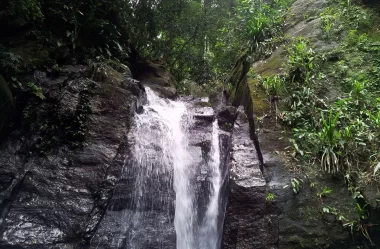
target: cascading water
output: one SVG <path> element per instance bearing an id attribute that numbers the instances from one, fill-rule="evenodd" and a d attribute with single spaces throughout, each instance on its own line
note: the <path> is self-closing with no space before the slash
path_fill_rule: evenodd
<path id="1" fill-rule="evenodd" d="M 220 201 L 221 178 L 220 165 L 220 159 L 219 136 L 219 130 L 218 125 L 216 120 L 213 123 L 212 138 L 211 159 L 209 163 L 210 167 L 211 175 L 211 185 L 210 199 L 201 229 L 200 230 L 200 249 L 207 249 L 205 248 L 215 249 L 220 248 L 221 239 L 221 235 L 218 226 L 218 220 Z"/>
<path id="2" fill-rule="evenodd" d="M 133 200 L 136 204 L 137 210 L 148 203 L 153 203 L 158 201 L 151 201 L 147 200 L 146 196 L 156 199 L 159 194 L 160 204 L 169 210 L 173 196 L 167 195 L 174 187 L 176 203 L 174 224 L 177 236 L 177 248 L 194 248 L 194 230 L 195 214 L 193 193 L 191 189 L 189 176 L 192 163 L 192 158 L 189 152 L 186 131 L 192 121 L 187 110 L 185 103 L 172 101 L 158 97 L 153 91 L 148 88 L 146 90 L 148 103 L 145 107 L 143 113 L 135 116 L 134 127 L 130 133 L 130 139 L 134 141 L 131 153 L 132 154 L 136 173 L 138 172 L 135 182 L 135 195 Z M 142 226 L 147 226 L 142 221 L 144 217 L 136 216 L 132 221 L 135 225 L 135 233 L 143 233 L 148 232 Z M 128 248 L 141 248 L 140 240 L 134 242 L 132 237 Z M 166 217 L 162 218 L 167 222 L 171 219 L 169 211 Z M 147 188 L 147 183 L 152 182 L 152 177 L 158 179 Z M 140 212 L 135 212 L 135 214 L 140 214 Z M 160 184 L 163 188 L 159 188 Z"/>
<path id="3" fill-rule="evenodd" d="M 134 249 L 158 248 L 165 249 L 173 248 L 182 249 L 219 249 L 222 230 L 220 216 L 221 196 L 220 190 L 222 185 L 220 169 L 219 127 L 216 120 L 212 123 L 214 114 L 212 108 L 196 107 L 192 101 L 174 101 L 158 97 L 151 89 L 146 88 L 147 102 L 143 112 L 134 116 L 134 123 L 129 133 L 130 156 L 126 163 L 119 189 L 114 195 L 113 206 L 107 213 L 109 222 L 103 233 L 111 233 L 113 248 Z M 206 175 L 200 184 L 199 179 L 200 174 Z M 208 149 L 204 149 L 200 144 L 208 144 Z M 125 193 L 122 187 L 132 190 Z M 97 242 L 97 245 L 107 244 L 107 242 Z M 198 127 L 200 121 L 204 127 Z"/>

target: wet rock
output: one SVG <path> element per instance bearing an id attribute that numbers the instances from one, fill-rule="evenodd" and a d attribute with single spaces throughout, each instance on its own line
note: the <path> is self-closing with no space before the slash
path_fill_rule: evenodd
<path id="1" fill-rule="evenodd" d="M 234 123 L 237 117 L 237 111 L 236 107 L 230 106 L 226 106 L 228 107 L 224 107 L 221 111 L 220 110 L 217 116 L 218 124 L 220 128 L 226 131 L 231 131 Z"/>
<path id="2" fill-rule="evenodd" d="M 196 123 L 195 127 L 197 127 L 197 129 L 202 127 L 206 127 L 211 128 L 212 125 L 211 125 L 215 118 L 215 115 L 213 109 L 210 107 L 197 107 L 193 109 L 194 111 L 194 118 Z"/>
<path id="3" fill-rule="evenodd" d="M 274 194 L 275 198 L 268 208 L 267 213 L 276 218 L 278 223 L 276 223 L 278 240 L 276 244 L 276 248 L 294 249 L 309 248 L 329 248 L 333 249 L 344 248 L 357 248 L 348 229 L 346 231 L 335 215 L 322 212 L 323 207 L 338 209 L 348 220 L 353 220 L 357 218 L 354 207 L 355 201 L 345 187 L 343 179 L 333 180 L 327 176 L 323 176 L 315 180 L 315 188 L 310 187 L 310 182 L 306 176 L 289 173 L 277 156 L 270 156 L 267 151 L 265 154 L 267 161 L 266 173 L 270 192 Z M 296 195 L 290 186 L 291 178 L 297 178 L 301 183 L 300 192 Z M 318 198 L 316 193 L 324 187 L 332 190 L 332 194 L 322 200 Z"/>
<path id="4" fill-rule="evenodd" d="M 312 188 L 307 176 L 293 173 L 288 171 L 276 152 L 277 140 L 269 133 L 263 133 L 259 136 L 266 167 L 264 168 L 265 180 L 259 168 L 259 163 L 255 151 L 255 146 L 249 138 L 249 126 L 247 118 L 240 107 L 239 114 L 233 130 L 231 160 L 229 180 L 229 194 L 223 236 L 223 248 L 258 248 L 266 249 L 283 248 L 287 249 L 308 248 L 353 248 L 357 246 L 352 241 L 348 230 L 343 230 L 342 224 L 338 221 L 335 215 L 323 214 L 322 207 L 333 207 L 343 213 L 348 220 L 355 220 L 357 217 L 355 213 L 355 202 L 351 197 L 344 185 L 343 179 L 333 180 L 324 175 L 317 179 L 316 187 Z M 322 200 L 315 194 L 325 186 L 334 193 Z M 291 187 L 291 178 L 296 178 L 300 183 L 300 193 L 295 194 Z M 273 194 L 274 200 L 266 201 L 267 192 Z"/>
<path id="5" fill-rule="evenodd" d="M 160 97 L 174 99 L 178 96 L 174 84 L 175 80 L 173 76 L 167 70 L 164 65 L 150 61 L 145 61 L 139 63 L 136 68 L 137 68 L 134 73 L 136 78 L 145 86 L 150 88 L 158 93 Z"/>
<path id="6" fill-rule="evenodd" d="M 263 241 L 265 227 L 263 218 L 265 213 L 265 199 L 266 183 L 260 171 L 259 162 L 253 141 L 249 137 L 249 125 L 248 120 L 242 108 L 240 108 L 238 114 L 237 120 L 233 129 L 230 172 L 229 181 L 229 194 L 227 207 L 224 224 L 223 243 L 223 248 L 265 248 Z"/>
<path id="7" fill-rule="evenodd" d="M 260 125 L 257 138 L 261 148 L 265 164 L 264 171 L 266 183 L 266 192 L 274 195 L 274 201 L 265 201 L 265 189 L 260 188 L 262 176 L 255 174 L 250 175 L 250 160 L 244 160 L 246 151 L 250 152 L 244 142 L 233 147 L 232 159 L 236 158 L 247 167 L 235 168 L 231 165 L 230 180 L 230 192 L 225 222 L 224 241 L 224 248 L 279 248 L 283 249 L 314 248 L 336 249 L 341 248 L 372 248 L 360 232 L 353 234 L 355 241 L 353 241 L 349 229 L 344 228 L 336 215 L 324 214 L 323 207 L 336 208 L 337 212 L 348 220 L 358 220 L 355 204 L 341 176 L 333 178 L 329 175 L 311 176 L 314 182 L 309 182 L 309 176 L 293 172 L 294 162 L 289 162 L 282 153 L 289 144 L 283 140 L 278 139 L 282 137 L 281 128 L 274 119 L 265 118 Z M 322 39 L 321 19 L 320 14 L 330 3 L 324 0 L 309 1 L 305 0 L 297 0 L 293 4 L 286 19 L 285 36 L 294 37 L 302 36 L 307 38 L 314 50 L 332 51 L 338 44 Z M 236 85 L 234 96 L 230 98 L 235 105 L 244 105 L 249 117 L 264 117 L 270 108 L 263 112 L 259 110 L 265 96 L 257 93 L 258 82 L 254 79 L 245 80 L 244 66 L 237 63 L 230 78 L 232 83 Z M 269 57 L 261 61 L 254 62 L 252 69 L 262 77 L 282 75 L 287 71 L 283 64 L 287 61 L 286 49 L 280 45 Z M 379 206 L 376 202 L 377 191 L 369 185 L 367 189 L 363 188 L 363 194 L 371 199 L 371 205 Z M 290 186 L 293 178 L 301 182 L 301 191 L 296 195 Z M 379 230 L 376 225 L 367 228 L 372 240 L 376 240 Z M 370 213 L 370 222 L 378 225 L 380 218 L 374 208 Z M 318 198 L 317 194 L 325 187 L 333 191 L 325 198 Z M 331 100 L 336 96 L 333 89 L 326 89 L 323 95 Z M 234 127 L 234 139 L 236 136 L 235 129 L 240 129 L 239 117 Z M 331 53 L 330 60 L 339 60 L 339 55 Z M 250 122 L 251 132 L 256 131 L 254 122 Z M 313 169 L 314 173 L 319 175 L 318 169 Z M 259 183 L 258 188 L 254 187 L 255 182 Z"/>
<path id="8" fill-rule="evenodd" d="M 49 120 L 47 114 L 50 109 L 55 110 L 57 117 L 75 117 L 79 107 L 83 101 L 83 91 L 91 85 L 88 102 L 90 110 L 83 119 L 87 126 L 86 145 L 82 148 L 71 148 L 64 142 L 64 138 L 55 133 L 57 137 L 42 153 L 35 153 L 36 143 L 41 136 L 44 143 L 54 138 L 43 135 L 43 130 L 35 129 L 30 133 L 19 130 L 14 131 L 7 139 L 0 144 L 0 195 L 1 203 L 0 248 L 78 248 L 93 236 L 106 210 L 115 187 L 120 177 L 127 150 L 127 136 L 131 114 L 145 102 L 144 92 L 140 83 L 109 67 L 93 65 L 89 67 L 81 66 L 63 66 L 58 76 L 51 77 L 45 72 L 38 71 L 32 76 L 36 85 L 41 86 L 46 98 L 36 109 L 36 125 L 42 125 Z"/>
<path id="9" fill-rule="evenodd" d="M 91 241 L 90 248 L 127 248 L 131 247 L 142 248 L 176 248 L 176 234 L 174 228 L 174 219 L 176 196 L 173 185 L 174 167 L 168 161 L 168 157 L 175 148 L 167 147 L 166 139 L 168 124 L 157 118 L 155 114 L 165 115 L 155 108 L 155 104 L 173 111 L 170 101 L 166 100 L 162 103 L 158 102 L 151 106 L 144 106 L 146 113 L 152 112 L 148 117 L 140 116 L 144 121 L 134 126 L 129 134 L 129 148 L 134 149 L 133 144 L 138 144 L 137 148 L 142 148 L 140 143 L 144 143 L 143 159 L 136 158 L 134 153 L 130 151 L 127 155 L 124 171 L 115 189 L 108 209 L 97 231 Z M 181 98 L 187 107 L 181 119 L 182 124 L 185 128 L 183 135 L 188 143 L 186 149 L 190 156 L 188 169 L 190 190 L 196 193 L 193 197 L 195 209 L 193 222 L 198 224 L 195 228 L 200 227 L 205 221 L 205 214 L 213 191 L 215 191 L 212 184 L 213 170 L 210 166 L 213 154 L 212 148 L 215 144 L 215 136 L 213 126 L 215 118 L 215 111 L 210 107 L 201 107 L 196 104 L 200 99 L 190 98 Z M 219 167 L 225 181 L 228 171 L 229 153 L 231 146 L 231 133 L 221 131 L 217 135 L 221 156 Z M 226 199 L 224 194 L 218 200 L 220 209 L 218 214 L 217 229 L 221 235 Z M 145 128 L 151 132 L 144 138 Z M 225 183 L 222 190 L 226 190 Z M 150 122 L 144 122 L 145 118 Z M 147 166 L 143 162 L 148 162 Z M 151 141 L 152 137 L 156 138 Z"/>

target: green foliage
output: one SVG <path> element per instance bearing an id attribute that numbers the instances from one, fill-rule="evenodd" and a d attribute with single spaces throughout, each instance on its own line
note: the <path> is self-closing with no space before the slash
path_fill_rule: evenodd
<path id="1" fill-rule="evenodd" d="M 333 192 L 332 190 L 325 186 L 320 192 L 317 192 L 317 195 L 321 200 L 324 196 L 325 197 Z"/>
<path id="2" fill-rule="evenodd" d="M 110 59 L 122 61 L 129 60 L 133 63 L 141 56 L 167 63 L 168 67 L 177 80 L 179 90 L 187 88 L 179 84 L 185 79 L 197 82 L 201 86 L 223 81 L 237 58 L 248 51 L 256 57 L 267 56 L 276 42 L 275 35 L 279 32 L 283 22 L 284 11 L 294 0 L 272 0 L 268 1 L 244 0 L 215 0 L 211 1 L 163 0 L 130 1 L 118 0 L 111 1 L 107 0 L 80 0 L 76 1 L 68 0 L 63 2 L 58 0 L 5 0 L 0 5 L 0 20 L 0 28 L 5 31 L 3 36 L 12 35 L 18 32 L 26 34 L 28 38 L 37 40 L 42 49 L 46 49 L 48 56 L 58 60 L 49 62 L 49 66 L 73 61 L 75 63 L 85 63 L 89 60 L 99 60 Z M 21 67 L 22 63 L 12 60 L 18 65 L 4 65 L 9 68 Z M 38 67 L 44 66 L 42 62 Z"/>
<path id="3" fill-rule="evenodd" d="M 27 83 L 27 85 L 32 93 L 34 95 L 40 99 L 40 100 L 44 100 L 45 98 L 45 97 L 43 93 L 42 88 L 37 86 L 34 82 L 31 82 Z"/>
<path id="4" fill-rule="evenodd" d="M 354 4 L 350 1 L 344 0 L 335 0 L 334 4 L 324 9 L 324 11 L 320 14 L 323 33 L 327 39 L 332 39 L 333 35 L 338 36 L 343 32 L 347 30 L 355 29 L 359 29 L 364 31 L 368 30 L 371 26 L 371 14 L 362 6 Z"/>
<path id="5" fill-rule="evenodd" d="M 360 175 L 372 175 L 380 160 L 379 155 L 380 148 L 379 123 L 379 80 L 380 74 L 378 69 L 380 58 L 380 46 L 379 41 L 362 31 L 368 28 L 368 19 L 371 15 L 369 11 L 352 3 L 348 4 L 337 2 L 340 7 L 345 6 L 342 10 L 337 10 L 337 4 L 325 9 L 321 16 L 327 26 L 329 21 L 333 23 L 331 29 L 327 28 L 331 34 L 337 32 L 355 19 L 360 29 L 348 29 L 348 32 L 340 33 L 341 39 L 341 46 L 336 49 L 325 52 L 315 52 L 309 45 L 308 41 L 302 38 L 295 39 L 288 50 L 289 58 L 287 64 L 287 72 L 284 83 L 284 89 L 281 93 L 281 106 L 282 111 L 279 115 L 283 122 L 293 128 L 291 141 L 294 146 L 294 151 L 303 158 L 312 161 L 319 161 L 323 170 L 330 173 L 358 171 Z M 340 97 L 325 98 L 326 88 L 335 88 Z M 348 12 L 354 16 L 347 16 Z"/>
<path id="6" fill-rule="evenodd" d="M 10 52 L 8 52 L 6 48 L 1 45 L 0 46 L 0 72 L 5 76 L 3 77 L 9 78 L 20 72 L 22 59 L 20 56 L 14 53 Z"/>
<path id="7" fill-rule="evenodd" d="M 328 38 L 329 37 L 330 37 L 332 32 L 332 28 L 336 25 L 337 17 L 337 13 L 333 13 L 335 12 L 335 9 L 330 7 L 328 7 L 324 9 L 324 10 L 320 15 L 322 22 L 323 29 Z"/>
<path id="8" fill-rule="evenodd" d="M 358 203 L 356 203 L 356 207 L 360 218 L 362 220 L 367 220 L 369 217 L 369 210 L 368 212 L 369 205 L 370 204 L 366 203 L 363 205 L 362 205 Z"/>
<path id="9" fill-rule="evenodd" d="M 164 25 L 155 41 L 156 47 L 154 56 L 167 61 L 178 82 L 182 82 L 183 79 L 189 79 L 202 85 L 225 79 L 230 69 L 242 54 L 249 54 L 256 58 L 268 55 L 276 41 L 275 34 L 279 33 L 283 20 L 283 11 L 293 0 L 272 0 L 267 2 L 251 0 L 228 1 L 216 0 L 211 2 L 191 1 L 183 3 L 183 11 L 179 13 L 174 26 Z M 185 87 L 179 85 L 180 89 Z"/>
<path id="10" fill-rule="evenodd" d="M 240 29 L 246 31 L 241 33 L 242 39 L 248 41 L 248 45 L 249 49 L 253 52 L 260 52 L 260 43 L 264 42 L 267 39 L 275 36 L 276 33 L 281 32 L 281 28 L 283 23 L 283 15 L 285 11 L 290 5 L 294 1 L 290 0 L 277 0 L 265 2 L 261 1 L 251 0 L 239 0 L 236 8 L 237 12 L 237 16 L 239 20 L 238 24 Z"/>
<path id="11" fill-rule="evenodd" d="M 362 235 L 370 242 L 372 246 L 374 245 L 372 241 L 368 232 L 368 228 L 373 225 L 367 223 L 366 221 L 368 218 L 368 204 L 366 204 L 362 207 L 357 202 L 357 209 L 359 216 L 359 218 L 354 220 L 350 220 L 345 217 L 342 213 L 342 212 L 335 208 L 330 206 L 323 207 L 322 212 L 325 214 L 331 214 L 335 216 L 338 221 L 342 222 L 342 226 L 345 228 L 349 228 L 353 236 L 355 232 L 361 232 Z M 365 219 L 361 219 L 364 218 L 365 216 Z"/>
<path id="12" fill-rule="evenodd" d="M 347 49 L 348 48 L 356 46 L 361 46 L 365 44 L 368 40 L 368 35 L 364 33 L 359 34 L 358 30 L 354 29 L 355 30 L 350 30 L 348 34 L 345 38 L 343 42 L 343 47 L 344 45 Z"/>
<path id="13" fill-rule="evenodd" d="M 262 82 L 261 82 L 267 94 L 271 96 L 277 96 L 282 90 L 284 86 L 284 81 L 283 77 L 276 75 L 272 76 L 270 76 L 263 79 L 262 78 Z"/>
<path id="14" fill-rule="evenodd" d="M 367 11 L 364 7 L 357 4 L 353 4 L 352 5 L 350 1 L 341 0 L 340 3 L 340 8 L 336 8 L 341 10 L 341 19 L 345 26 L 346 28 L 347 26 L 351 27 L 365 31 L 369 29 L 371 26 L 372 22 L 371 13 Z"/>
<path id="15" fill-rule="evenodd" d="M 329 173 L 335 173 L 339 172 L 339 156 L 341 153 L 337 150 L 341 149 L 339 148 L 341 136 L 340 132 L 337 128 L 337 124 L 340 114 L 341 113 L 337 113 L 334 117 L 332 110 L 331 109 L 328 119 L 325 119 L 323 112 L 322 115 L 322 126 L 321 131 L 317 133 L 317 138 L 319 138 L 321 142 L 323 147 L 324 147 L 323 152 L 321 159 L 321 166 L 323 170 Z"/>
<path id="16" fill-rule="evenodd" d="M 349 189 L 352 193 L 352 198 L 356 200 L 355 210 L 358 215 L 356 219 L 350 220 L 345 217 L 342 212 L 335 208 L 328 206 L 323 208 L 322 212 L 328 214 L 332 214 L 336 216 L 337 220 L 342 222 L 342 226 L 345 227 L 350 228 L 352 235 L 353 235 L 355 231 L 360 231 L 363 236 L 373 245 L 370 237 L 368 231 L 368 227 L 373 226 L 369 222 L 369 216 L 370 212 L 369 211 L 370 205 L 364 201 L 364 198 L 360 191 L 359 187 L 354 187 L 350 181 L 349 184 Z M 316 195 L 318 195 L 322 201 L 322 193 L 327 191 L 330 193 L 329 189 L 326 188 Z M 348 174 L 345 178 L 349 178 Z"/>
<path id="17" fill-rule="evenodd" d="M 179 82 L 185 79 L 190 79 L 202 85 L 225 79 L 229 70 L 240 56 L 247 53 L 252 54 L 256 58 L 268 54 L 275 39 L 271 39 L 281 27 L 283 20 L 282 11 L 294 1 L 286 0 L 273 0 L 266 2 L 251 0 L 227 1 L 216 0 L 211 3 L 204 3 L 193 1 L 185 2 L 184 9 L 178 16 L 174 27 L 166 25 L 169 29 L 161 30 L 156 44 L 160 44 L 155 56 L 166 59 L 169 66 Z M 161 48 L 167 48 L 162 52 Z M 179 85 L 180 89 L 185 87 Z"/>
<path id="18" fill-rule="evenodd" d="M 94 84 L 89 80 L 80 92 L 79 101 L 74 112 L 57 112 L 58 106 L 54 105 L 48 106 L 49 108 L 42 111 L 37 110 L 41 104 L 41 100 L 38 92 L 39 88 L 35 86 L 35 84 L 30 83 L 31 87 L 36 89 L 37 93 L 34 100 L 31 100 L 24 110 L 24 118 L 25 126 L 28 126 L 29 130 L 39 136 L 35 141 L 32 152 L 43 153 L 49 150 L 57 144 L 62 143 L 67 145 L 71 148 L 79 148 L 87 145 L 86 141 L 86 137 L 88 134 L 88 123 L 87 125 L 88 114 L 91 113 L 91 106 L 90 99 L 92 95 Z"/>
<path id="19" fill-rule="evenodd" d="M 298 194 L 300 192 L 302 184 L 302 180 L 301 179 L 293 178 L 291 180 L 291 184 L 293 192 L 296 194 Z"/>
<path id="20" fill-rule="evenodd" d="M 44 17 L 41 10 L 41 2 L 38 0 L 11 0 L 13 1 L 9 1 L 9 13 L 15 23 L 16 24 L 22 26 L 33 23 L 40 23 L 43 21 Z"/>
<path id="21" fill-rule="evenodd" d="M 275 200 L 275 196 L 274 193 L 269 192 L 269 194 L 268 192 L 265 198 L 266 202 L 269 203 L 273 202 Z"/>
<path id="22" fill-rule="evenodd" d="M 87 124 L 88 114 L 91 113 L 91 106 L 90 99 L 92 92 L 94 86 L 91 84 L 84 87 L 80 94 L 80 98 L 77 107 L 76 111 L 73 118 L 64 129 L 66 135 L 64 139 L 70 146 L 75 148 L 80 147 L 87 145 L 86 140 L 86 136 L 88 132 L 88 128 Z"/>
<path id="23" fill-rule="evenodd" d="M 295 128 L 295 131 L 299 131 L 296 129 L 301 129 L 302 126 L 307 127 L 313 126 L 317 122 L 318 112 L 318 107 L 324 105 L 324 102 L 317 97 L 313 88 L 305 86 L 299 88 L 301 89 L 294 90 L 287 95 L 286 93 L 284 100 L 283 98 L 283 103 L 286 109 L 282 112 L 280 116 L 284 123 L 290 126 L 300 128 Z"/>
<path id="24" fill-rule="evenodd" d="M 327 207 L 323 207 L 322 212 L 328 214 L 339 215 L 339 211 L 335 208 L 334 207 L 326 206 Z M 344 220 L 345 218 L 342 218 L 337 220 L 342 220 L 342 219 Z"/>
<path id="25" fill-rule="evenodd" d="M 299 86 L 308 85 L 310 84 L 311 76 L 312 71 L 314 68 L 315 53 L 313 49 L 308 46 L 308 41 L 301 37 L 299 37 L 292 43 L 288 51 L 289 56 L 287 64 L 289 68 L 288 69 L 288 78 L 291 79 L 292 86 L 296 88 Z"/>
<path id="26" fill-rule="evenodd" d="M 288 125 L 294 127 L 301 127 L 301 125 L 308 127 L 313 125 L 318 122 L 318 107 L 322 107 L 326 104 L 316 95 L 315 90 L 312 85 L 316 80 L 318 78 L 316 73 L 318 69 L 318 65 L 320 58 L 317 57 L 313 49 L 308 46 L 308 41 L 300 37 L 292 42 L 288 50 L 287 73 L 283 78 L 281 84 L 277 83 L 278 86 L 283 85 L 277 93 L 281 93 L 282 97 L 283 111 L 279 114 L 282 121 Z"/>

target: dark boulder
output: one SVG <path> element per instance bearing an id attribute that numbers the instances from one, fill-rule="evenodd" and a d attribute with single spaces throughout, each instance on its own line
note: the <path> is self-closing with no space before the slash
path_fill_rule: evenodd
<path id="1" fill-rule="evenodd" d="M 178 96 L 176 90 L 175 85 L 175 80 L 173 76 L 169 73 L 164 65 L 158 62 L 147 61 L 143 61 L 138 63 L 135 70 L 134 69 L 134 74 L 135 78 L 139 80 L 143 85 L 148 87 L 157 92 L 158 92 L 159 96 L 165 98 L 174 99 Z"/>
<path id="2" fill-rule="evenodd" d="M 217 116 L 218 124 L 220 128 L 226 131 L 232 131 L 232 128 L 237 117 L 237 115 L 238 113 L 236 108 L 232 106 L 226 106 L 228 107 L 224 107 L 221 111 L 220 110 Z"/>
<path id="3" fill-rule="evenodd" d="M 78 248 L 92 237 L 106 210 L 114 188 L 119 179 L 127 149 L 127 137 L 131 116 L 145 101 L 144 90 L 138 81 L 132 79 L 124 72 L 119 72 L 106 65 L 96 64 L 90 67 L 80 66 L 63 66 L 58 74 L 48 76 L 48 72 L 36 71 L 31 80 L 42 89 L 46 100 L 30 107 L 33 122 L 28 130 L 16 130 L 4 141 L 0 145 L 0 211 L 0 248 Z M 79 146 L 67 142 L 73 139 L 82 138 L 80 132 L 85 132 L 85 140 L 78 140 Z M 74 125 L 81 121 L 81 125 Z M 85 106 L 87 111 L 83 111 Z"/>

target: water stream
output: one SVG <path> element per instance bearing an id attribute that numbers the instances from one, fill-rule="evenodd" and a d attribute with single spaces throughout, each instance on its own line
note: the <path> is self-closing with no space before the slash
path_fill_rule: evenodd
<path id="1" fill-rule="evenodd" d="M 161 241 L 170 240 L 167 236 L 171 227 L 175 229 L 176 249 L 215 249 L 220 248 L 221 232 L 218 219 L 219 213 L 221 181 L 220 164 L 219 129 L 216 121 L 210 124 L 210 132 L 201 136 L 209 137 L 210 147 L 205 160 L 199 159 L 201 153 L 195 153 L 201 149 L 191 144 L 194 134 L 189 131 L 194 128 L 196 122 L 194 116 L 199 114 L 199 109 L 191 108 L 191 104 L 184 101 L 174 101 L 158 97 L 153 91 L 148 88 L 146 89 L 148 102 L 144 107 L 144 112 L 135 115 L 133 127 L 129 134 L 129 139 L 132 143 L 131 149 L 132 161 L 126 169 L 125 175 L 129 180 L 133 180 L 133 191 L 130 195 L 128 210 L 121 218 L 126 224 L 124 230 L 127 235 L 124 240 L 118 239 L 113 240 L 119 248 L 138 249 L 145 249 L 146 240 L 155 240 L 165 248 L 169 246 Z M 201 193 L 197 183 L 200 161 L 208 172 L 206 180 L 209 186 L 207 193 Z M 198 200 L 203 198 L 206 202 L 206 207 L 201 208 Z M 134 175 L 134 180 L 129 176 Z"/>
<path id="2" fill-rule="evenodd" d="M 211 157 L 209 163 L 211 175 L 211 188 L 210 199 L 200 232 L 200 249 L 209 248 L 215 249 L 220 248 L 221 236 L 220 231 L 218 228 L 218 218 L 219 214 L 220 198 L 221 181 L 220 162 L 219 134 L 219 128 L 216 120 L 213 123 L 212 138 Z"/>

